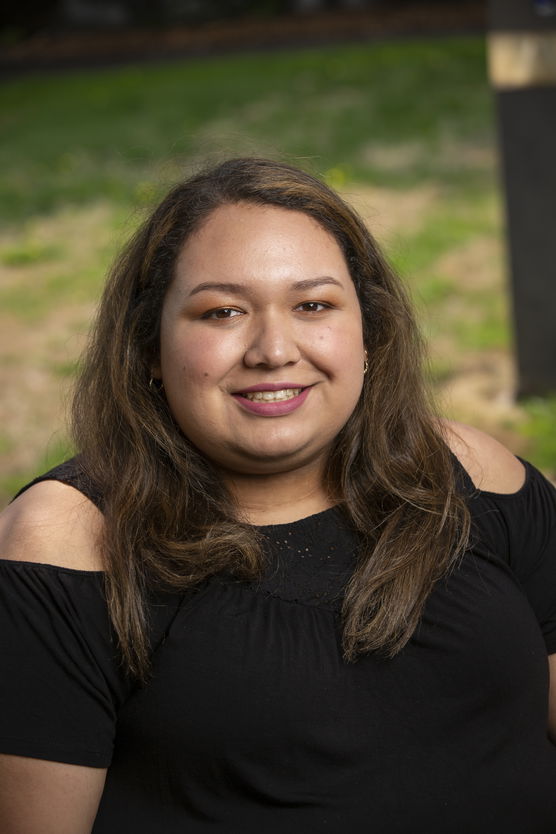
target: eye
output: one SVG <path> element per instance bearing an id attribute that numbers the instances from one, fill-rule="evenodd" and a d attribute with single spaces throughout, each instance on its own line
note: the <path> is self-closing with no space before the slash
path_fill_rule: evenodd
<path id="1" fill-rule="evenodd" d="M 296 310 L 300 310 L 303 312 L 313 313 L 317 313 L 321 312 L 325 310 L 331 309 L 331 305 L 324 302 L 316 301 L 308 301 L 297 305 Z"/>
<path id="2" fill-rule="evenodd" d="M 221 320 L 222 319 L 227 319 L 241 315 L 241 311 L 240 311 L 235 308 L 224 307 L 208 311 L 201 316 L 202 319 L 214 320 L 215 319 Z"/>

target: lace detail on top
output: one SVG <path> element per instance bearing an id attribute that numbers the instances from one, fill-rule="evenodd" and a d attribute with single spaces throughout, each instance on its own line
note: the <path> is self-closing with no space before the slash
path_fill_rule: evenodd
<path id="1" fill-rule="evenodd" d="M 268 545 L 265 549 L 267 567 L 261 580 L 251 586 L 254 590 L 288 601 L 313 606 L 323 607 L 336 612 L 340 611 L 345 588 L 355 567 L 357 547 L 357 538 L 339 509 L 333 508 L 293 523 L 259 527 Z"/>

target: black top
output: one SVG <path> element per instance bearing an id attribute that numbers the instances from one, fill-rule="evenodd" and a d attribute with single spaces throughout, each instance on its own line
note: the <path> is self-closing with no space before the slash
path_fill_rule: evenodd
<path id="1" fill-rule="evenodd" d="M 197 592 L 152 598 L 153 679 L 144 689 L 129 683 L 120 670 L 103 595 L 103 574 L 23 562 L 0 561 L 0 748 L 2 752 L 92 766 L 109 766 L 106 786 L 93 831 L 97 834 L 193 834 L 211 832 L 426 834 L 554 834 L 556 830 L 556 748 L 547 738 L 547 653 L 556 652 L 556 492 L 529 463 L 525 485 L 513 496 L 479 492 L 462 473 L 474 522 L 476 541 L 453 572 L 435 586 L 416 634 L 394 661 L 367 654 L 351 665 L 342 661 L 338 613 L 343 588 L 353 566 L 356 539 L 336 508 L 290 524 L 265 527 L 269 567 L 261 583 L 240 582 L 221 576 L 206 581 Z M 92 494 L 71 464 L 47 474 Z"/>

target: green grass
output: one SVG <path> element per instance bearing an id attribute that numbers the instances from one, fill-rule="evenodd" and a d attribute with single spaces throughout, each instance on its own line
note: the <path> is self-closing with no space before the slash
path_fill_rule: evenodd
<path id="1" fill-rule="evenodd" d="M 436 261 L 444 254 L 480 235 L 499 233 L 498 219 L 493 211 L 494 196 L 492 184 L 487 179 L 482 188 L 462 189 L 455 193 L 449 188 L 444 190 L 441 208 L 427 215 L 422 226 L 413 234 L 404 234 L 401 240 L 394 241 L 389 254 L 390 260 L 399 273 L 407 277 L 410 282 L 415 282 L 417 277 L 431 269 Z"/>
<path id="2" fill-rule="evenodd" d="M 66 267 L 42 280 L 35 280 L 31 289 L 27 280 L 13 286 L 0 287 L 0 305 L 4 313 L 13 315 L 23 321 L 30 323 L 38 323 L 52 310 L 67 302 L 76 303 L 87 301 L 91 296 L 91 289 L 100 289 L 103 281 L 103 269 L 87 269 L 83 268 L 76 270 Z"/>
<path id="3" fill-rule="evenodd" d="M 63 255 L 63 251 L 62 247 L 56 245 L 42 244 L 39 242 L 31 240 L 27 240 L 16 246 L 9 246 L 0 251 L 0 262 L 6 266 L 26 266 L 32 264 L 38 264 L 58 259 Z"/>
<path id="4" fill-rule="evenodd" d="M 462 350 L 483 351 L 493 349 L 507 349 L 510 341 L 510 335 L 505 297 L 498 293 L 475 291 L 474 306 L 481 314 L 477 317 L 462 315 L 454 324 L 454 333 L 459 345 Z"/>
<path id="5" fill-rule="evenodd" d="M 58 464 L 72 456 L 73 452 L 72 446 L 65 434 L 58 432 L 51 440 L 44 451 L 37 458 L 36 464 L 31 467 L 15 469 L 0 476 L 0 495 L 3 504 L 7 504 L 12 497 L 24 486 L 40 474 L 44 473 Z"/>
<path id="6" fill-rule="evenodd" d="M 13 442 L 11 438 L 2 432 L 0 435 L 0 454 L 5 454 L 11 451 L 13 447 Z"/>
<path id="7" fill-rule="evenodd" d="M 48 218 L 37 216 L 26 219 L 21 232 L 17 227 L 12 227 L 9 243 L 0 244 L 0 264 L 4 267 L 0 284 L 0 309 L 24 322 L 35 323 L 69 304 L 85 304 L 97 298 L 100 292 L 106 272 L 116 250 L 134 226 L 137 218 L 117 205 L 107 204 L 94 204 L 90 207 L 64 208 L 52 212 Z"/>
<path id="8" fill-rule="evenodd" d="M 69 203 L 80 204 L 100 199 L 127 206 L 139 199 L 149 200 L 198 159 L 235 153 L 261 153 L 284 156 L 328 173 L 337 186 L 337 177 L 403 188 L 425 180 L 441 180 L 467 189 L 480 183 L 481 177 L 462 162 L 466 146 L 482 149 L 492 142 L 491 100 L 485 74 L 483 41 L 477 37 L 440 40 L 370 44 L 195 60 L 161 66 L 134 67 L 12 80 L 0 90 L 0 164 L 3 174 L 0 190 L 0 218 L 10 224 Z M 387 166 L 381 156 L 399 147 L 401 159 Z"/>
<path id="9" fill-rule="evenodd" d="M 78 360 L 74 359 L 68 360 L 59 361 L 53 360 L 48 363 L 51 371 L 58 377 L 65 379 L 73 379 L 77 373 L 79 366 Z"/>
<path id="10" fill-rule="evenodd" d="M 535 454 L 535 463 L 550 474 L 556 479 L 556 395 L 544 398 L 530 398 L 523 401 L 522 405 L 526 414 L 526 420 L 517 428 L 528 439 Z"/>
<path id="11" fill-rule="evenodd" d="M 464 276 L 457 282 L 442 270 L 442 258 L 473 241 L 500 234 L 500 220 L 493 202 L 493 192 L 475 189 L 454 195 L 449 188 L 441 203 L 441 208 L 430 212 L 416 232 L 392 243 L 389 257 L 396 269 L 408 282 L 428 335 L 432 339 L 449 334 L 456 339 L 462 350 L 508 349 L 510 337 L 506 296 L 489 286 L 481 287 L 475 286 L 474 275 Z M 458 303 L 450 305 L 456 298 Z"/>

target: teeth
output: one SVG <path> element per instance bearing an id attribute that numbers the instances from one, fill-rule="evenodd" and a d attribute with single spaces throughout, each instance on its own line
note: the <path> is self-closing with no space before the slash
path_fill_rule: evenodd
<path id="1" fill-rule="evenodd" d="M 274 391 L 261 391 L 246 393 L 242 395 L 251 401 L 260 402 L 271 402 L 287 400 L 296 396 L 301 392 L 302 388 L 296 388 L 294 389 L 285 389 Z"/>

